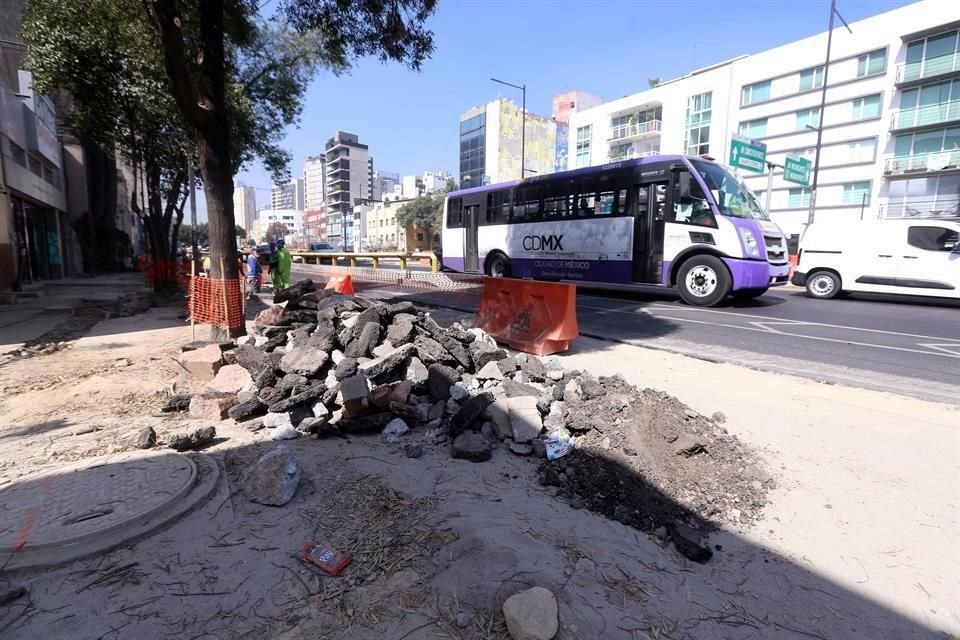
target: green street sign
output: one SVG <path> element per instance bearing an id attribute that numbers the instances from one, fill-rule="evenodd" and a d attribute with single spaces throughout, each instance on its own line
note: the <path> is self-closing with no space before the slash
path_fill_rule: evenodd
<path id="1" fill-rule="evenodd" d="M 796 156 L 787 156 L 785 161 L 784 170 L 784 180 L 793 183 L 803 186 L 808 186 L 810 182 L 810 176 L 812 165 L 811 160 Z"/>
<path id="2" fill-rule="evenodd" d="M 734 136 L 731 141 L 730 161 L 729 163 L 731 167 L 762 173 L 764 169 L 766 154 L 766 147 L 765 143 L 753 140 L 750 140 Z"/>

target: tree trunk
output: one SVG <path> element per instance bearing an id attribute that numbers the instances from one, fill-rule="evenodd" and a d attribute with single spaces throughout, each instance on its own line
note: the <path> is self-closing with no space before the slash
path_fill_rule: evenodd
<path id="1" fill-rule="evenodd" d="M 230 159 L 230 142 L 225 95 L 224 16 L 224 0 L 204 0 L 200 5 L 200 28 L 204 51 L 204 61 L 202 65 L 202 94 L 208 104 L 208 117 L 203 126 L 197 128 L 200 165 L 207 207 L 209 241 L 212 277 L 234 282 L 240 280 L 233 205 L 233 178 Z M 230 338 L 246 334 L 242 322 L 240 327 L 226 331 Z M 243 307 L 239 294 L 229 297 L 229 305 Z M 225 336 L 225 331 L 213 327 L 213 338 L 219 339 Z M 230 308 L 230 315 L 240 313 L 239 309 Z"/>

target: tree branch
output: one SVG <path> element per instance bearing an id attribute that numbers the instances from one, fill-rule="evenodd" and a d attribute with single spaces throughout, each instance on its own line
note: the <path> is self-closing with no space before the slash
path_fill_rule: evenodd
<path id="1" fill-rule="evenodd" d="M 188 66 L 180 19 L 177 15 L 176 0 L 144 0 L 145 8 L 153 18 L 159 32 L 163 51 L 164 66 L 166 70 L 172 95 L 182 113 L 193 126 L 200 128 L 205 126 L 209 118 L 207 111 L 200 107 L 188 71 Z"/>

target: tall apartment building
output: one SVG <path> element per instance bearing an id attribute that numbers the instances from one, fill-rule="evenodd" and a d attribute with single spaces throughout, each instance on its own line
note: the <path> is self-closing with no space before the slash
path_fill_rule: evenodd
<path id="1" fill-rule="evenodd" d="M 306 157 L 304 161 L 304 183 L 305 209 L 307 213 L 304 219 L 305 234 L 313 241 L 326 241 L 326 191 L 325 158 L 324 154 L 319 154 Z"/>
<path id="2" fill-rule="evenodd" d="M 392 194 L 396 185 L 401 184 L 401 179 L 399 174 L 377 170 L 373 172 L 373 179 L 372 200 L 382 200 L 384 195 Z"/>
<path id="3" fill-rule="evenodd" d="M 601 98 L 580 90 L 572 90 L 555 94 L 552 99 L 552 118 L 555 122 L 563 124 L 569 124 L 570 115 L 599 105 L 603 102 Z"/>
<path id="4" fill-rule="evenodd" d="M 850 24 L 851 33 L 842 28 L 834 30 L 830 65 L 824 74 L 827 32 L 776 48 L 709 66 L 653 88 L 570 115 L 570 148 L 574 166 L 588 166 L 656 153 L 707 154 L 727 164 L 731 138 L 735 135 L 765 142 L 768 162 L 781 166 L 788 153 L 814 160 L 818 127 L 823 124 L 815 219 L 851 220 L 909 216 L 960 214 L 960 4 L 952 0 L 926 0 Z M 783 168 L 774 168 L 770 213 L 789 235 L 797 236 L 807 222 L 811 190 L 783 180 Z M 743 172 L 746 183 L 764 200 L 769 175 Z M 820 106 L 825 75 L 827 79 L 826 105 L 821 115 Z"/>
<path id="5" fill-rule="evenodd" d="M 251 186 L 239 185 L 235 187 L 233 197 L 234 213 L 235 219 L 247 232 L 249 238 L 252 235 L 254 222 L 257 216 L 255 189 Z"/>
<path id="6" fill-rule="evenodd" d="M 272 189 L 271 196 L 271 209 L 290 209 L 305 210 L 305 206 L 304 178 L 291 178 L 289 181 L 281 183 L 275 183 Z"/>
<path id="7" fill-rule="evenodd" d="M 464 188 L 513 179 L 521 178 L 521 152 L 524 147 L 526 176 L 555 172 L 558 166 L 557 123 L 550 118 L 527 112 L 524 120 L 522 108 L 509 100 L 497 99 L 482 106 L 471 109 L 460 116 L 460 186 Z M 525 140 L 521 137 L 525 128 Z"/>
<path id="8" fill-rule="evenodd" d="M 362 225 L 354 225 L 354 206 L 363 201 L 372 200 L 373 184 L 373 160 L 369 153 L 368 146 L 360 143 L 357 135 L 337 130 L 327 142 L 325 150 L 326 166 L 327 241 L 346 247 L 354 246 L 354 227 L 361 236 L 363 232 Z"/>

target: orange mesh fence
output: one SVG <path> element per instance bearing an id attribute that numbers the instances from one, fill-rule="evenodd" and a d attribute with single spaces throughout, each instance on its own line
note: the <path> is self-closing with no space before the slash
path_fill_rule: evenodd
<path id="1" fill-rule="evenodd" d="M 245 320 L 245 300 L 242 280 L 221 280 L 198 276 L 189 279 L 189 309 L 191 319 L 196 322 L 213 325 L 221 328 L 232 329 L 244 326 Z"/>

